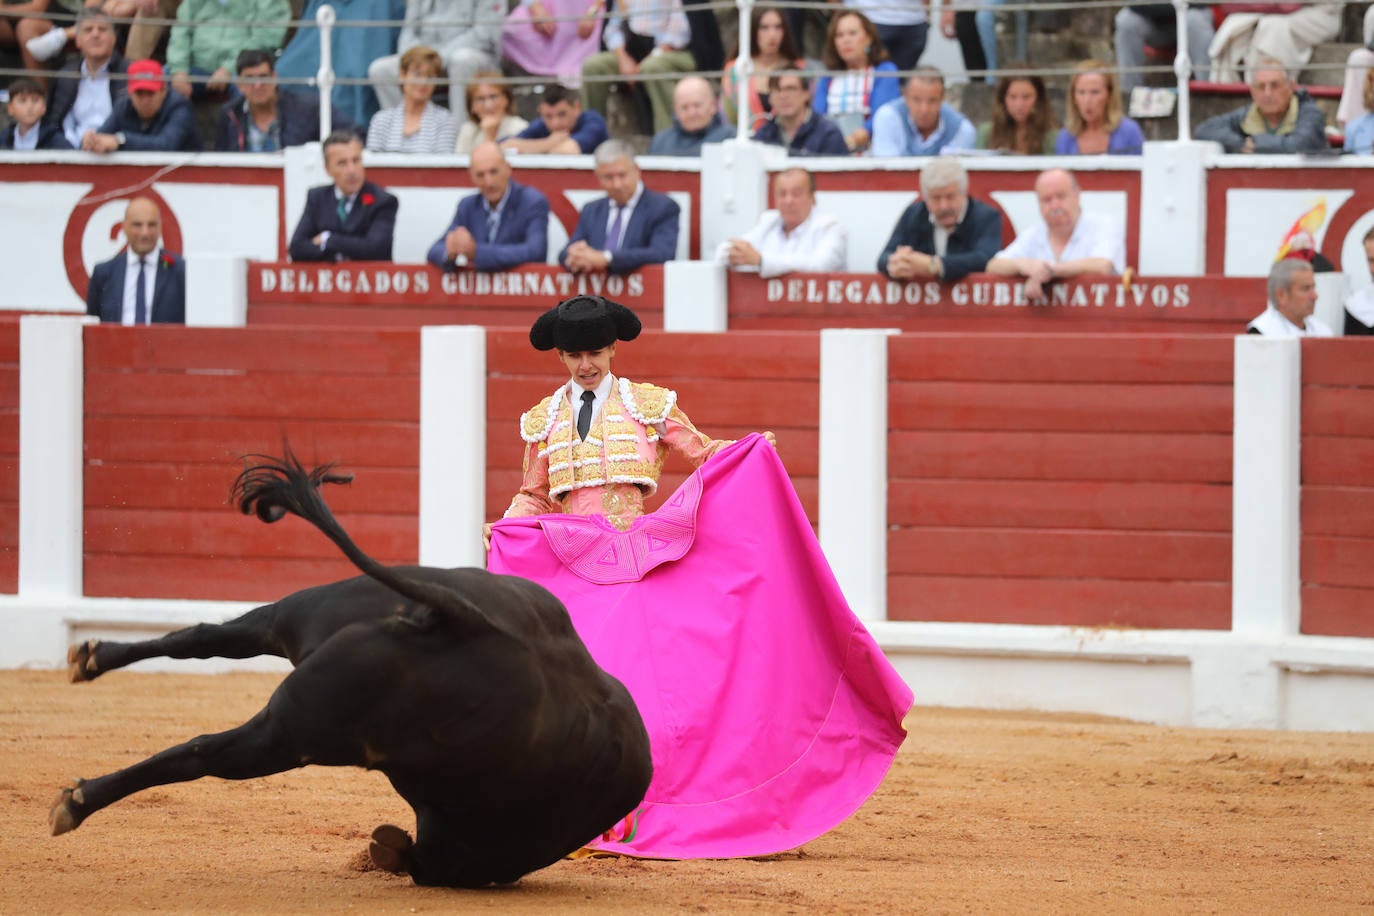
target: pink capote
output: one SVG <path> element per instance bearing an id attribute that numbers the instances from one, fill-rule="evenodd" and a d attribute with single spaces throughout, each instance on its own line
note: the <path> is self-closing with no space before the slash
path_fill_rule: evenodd
<path id="1" fill-rule="evenodd" d="M 628 687 L 651 736 L 654 776 L 629 840 L 598 840 L 592 846 L 638 856 L 673 858 L 752 856 L 792 849 L 829 830 L 854 812 L 879 785 L 906 734 L 900 724 L 914 697 L 845 601 L 774 449 L 756 434 L 725 448 L 698 469 L 658 511 L 638 518 L 629 531 L 618 532 L 601 517 L 558 515 L 505 519 L 494 524 L 488 570 L 531 578 L 562 599 L 595 660 Z"/>

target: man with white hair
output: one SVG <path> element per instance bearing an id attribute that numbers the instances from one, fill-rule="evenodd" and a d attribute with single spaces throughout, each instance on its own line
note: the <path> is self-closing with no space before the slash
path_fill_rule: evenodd
<path id="1" fill-rule="evenodd" d="M 675 257 L 678 243 L 680 212 L 678 204 L 668 196 L 645 187 L 631 147 L 624 140 L 610 139 L 600 144 L 594 152 L 594 170 L 599 183 L 608 196 L 591 201 L 582 208 L 577 225 L 567 246 L 560 252 L 559 263 L 572 273 L 600 273 L 625 274 L 649 264 L 661 264 Z"/>
<path id="2" fill-rule="evenodd" d="M 1106 217 L 1081 211 L 1079 186 L 1073 174 L 1060 167 L 1040 173 L 1034 187 L 1043 221 L 1016 237 L 1012 244 L 995 255 L 986 267 L 989 273 L 1025 277 L 1025 293 L 1032 302 L 1045 299 L 1045 286 L 1056 279 L 1066 279 L 1089 274 L 1122 274 L 1125 269 L 1124 229 L 1119 223 Z"/>
<path id="3" fill-rule="evenodd" d="M 946 156 L 933 159 L 924 165 L 920 174 L 921 199 L 904 211 L 877 262 L 878 271 L 895 280 L 913 280 L 931 278 L 953 281 L 983 270 L 1001 247 L 1003 223 L 1000 212 L 988 204 L 968 198 L 968 174 L 957 158 Z"/>
<path id="4" fill-rule="evenodd" d="M 815 184 L 813 174 L 799 167 L 792 167 L 776 174 L 773 181 L 773 200 L 776 208 L 764 212 L 757 224 L 743 236 L 722 242 L 717 251 L 717 261 L 735 268 L 757 268 L 761 277 L 769 278 L 795 271 L 842 271 L 846 267 L 847 234 L 845 228 L 835 216 L 815 211 Z"/>
<path id="5" fill-rule="evenodd" d="M 1325 115 L 1306 91 L 1297 88 L 1288 72 L 1276 61 L 1261 61 L 1252 71 L 1249 82 L 1252 103 L 1208 119 L 1195 128 L 1194 139 L 1219 142 L 1228 153 L 1278 153 L 1317 152 L 1326 149 Z"/>
<path id="6" fill-rule="evenodd" d="M 1333 331 L 1313 315 L 1317 299 L 1315 277 L 1311 265 L 1301 259 L 1285 258 L 1275 263 L 1269 272 L 1267 284 L 1268 303 L 1265 311 L 1248 324 L 1246 333 L 1274 337 L 1333 336 Z"/>
<path id="7" fill-rule="evenodd" d="M 673 94 L 673 125 L 655 134 L 648 149 L 648 155 L 700 156 L 703 144 L 719 142 L 734 135 L 734 129 L 726 123 L 720 113 L 714 87 L 702 77 L 690 76 L 678 81 Z"/>

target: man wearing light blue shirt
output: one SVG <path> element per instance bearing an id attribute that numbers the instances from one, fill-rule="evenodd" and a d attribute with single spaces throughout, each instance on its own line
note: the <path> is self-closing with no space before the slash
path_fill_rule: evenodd
<path id="1" fill-rule="evenodd" d="M 939 70 L 932 67 L 918 67 L 903 86 L 902 96 L 881 106 L 874 116 L 871 147 L 873 157 L 928 156 L 974 148 L 976 136 L 975 126 L 954 108 L 944 102 L 944 79 Z"/>

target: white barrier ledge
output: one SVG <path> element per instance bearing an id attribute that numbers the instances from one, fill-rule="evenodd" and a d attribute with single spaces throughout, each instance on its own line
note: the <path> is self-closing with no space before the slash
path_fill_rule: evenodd
<path id="1" fill-rule="evenodd" d="M 419 564 L 439 567 L 486 566 L 482 532 L 485 515 L 486 405 L 486 330 L 480 326 L 422 327 L 421 334 Z"/>

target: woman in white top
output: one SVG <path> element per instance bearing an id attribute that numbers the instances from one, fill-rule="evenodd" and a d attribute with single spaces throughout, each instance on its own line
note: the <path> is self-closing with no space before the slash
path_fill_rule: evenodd
<path id="1" fill-rule="evenodd" d="M 861 153 L 867 150 L 871 137 L 874 112 L 887 102 L 900 96 L 901 86 L 896 65 L 889 59 L 875 25 L 861 12 L 846 9 L 835 14 L 829 26 L 822 57 L 826 69 L 835 72 L 821 77 L 817 82 L 813 98 L 813 109 L 831 119 L 841 130 L 851 151 Z"/>
<path id="2" fill-rule="evenodd" d="M 419 153 L 449 153 L 456 143 L 457 127 L 449 110 L 435 104 L 431 100 L 443 68 L 443 60 L 434 49 L 417 44 L 401 55 L 399 68 L 403 97 L 402 105 L 378 111 L 372 118 L 368 132 L 367 149 L 377 151 Z"/>
<path id="3" fill-rule="evenodd" d="M 502 82 L 502 74 L 493 70 L 485 70 L 472 73 L 466 88 L 466 109 L 469 117 L 458 129 L 454 153 L 469 154 L 477 144 L 487 140 L 495 142 L 517 135 L 528 126 L 528 122 L 512 113 L 514 102 L 510 88 Z"/>

